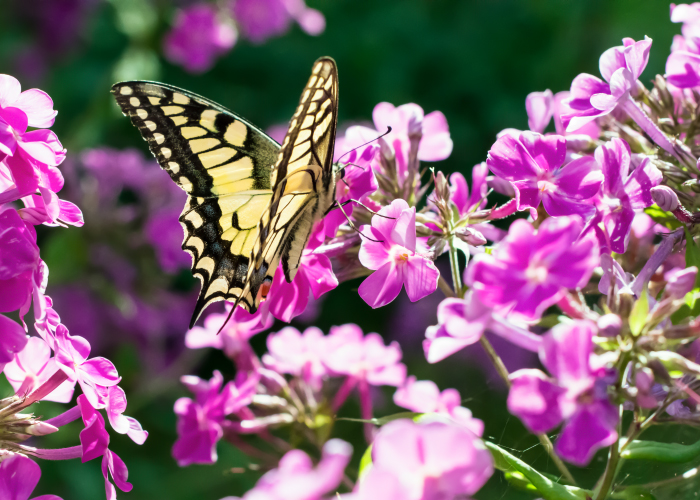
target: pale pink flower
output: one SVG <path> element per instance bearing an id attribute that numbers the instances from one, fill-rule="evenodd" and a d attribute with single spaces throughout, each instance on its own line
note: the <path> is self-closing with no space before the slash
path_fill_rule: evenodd
<path id="1" fill-rule="evenodd" d="M 286 327 L 281 330 L 268 336 L 267 341 L 268 353 L 263 356 L 262 360 L 265 366 L 278 372 L 299 377 L 316 390 L 320 390 L 323 378 L 328 374 L 328 370 L 322 362 L 328 351 L 329 345 L 328 339 L 321 330 L 315 327 L 309 327 L 302 333 L 294 327 Z"/>
<path id="2" fill-rule="evenodd" d="M 32 460 L 23 455 L 17 454 L 11 454 L 0 463 L 0 497 L 4 500 L 29 500 L 30 495 L 38 483 L 41 475 L 41 468 Z M 55 495 L 49 494 L 31 498 L 34 500 L 63 500 Z"/>
<path id="3" fill-rule="evenodd" d="M 403 199 L 396 199 L 388 206 L 381 209 L 378 215 L 373 215 L 371 226 L 365 225 L 359 229 L 364 236 L 359 253 L 359 259 L 363 266 L 376 271 L 359 286 L 359 295 L 373 308 L 381 307 L 391 302 L 397 297 L 404 285 L 410 301 L 415 302 L 434 292 L 437 288 L 439 272 L 430 258 L 417 252 L 416 244 L 415 207 L 410 207 Z"/>

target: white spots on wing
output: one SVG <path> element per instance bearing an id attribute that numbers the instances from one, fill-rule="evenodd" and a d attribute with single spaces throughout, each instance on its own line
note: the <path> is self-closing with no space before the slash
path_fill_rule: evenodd
<path id="1" fill-rule="evenodd" d="M 144 124 L 150 131 L 154 131 L 157 127 L 155 123 L 151 121 L 145 121 Z"/>
<path id="2" fill-rule="evenodd" d="M 140 108 L 136 110 L 136 114 L 140 119 L 144 120 L 148 115 L 147 111 L 145 109 L 141 108 Z"/>
<path id="3" fill-rule="evenodd" d="M 206 130 L 200 127 L 196 126 L 189 126 L 181 128 L 181 134 L 185 139 L 189 139 L 202 136 L 207 134 Z"/>
<path id="4" fill-rule="evenodd" d="M 132 106 L 136 107 L 140 106 L 140 100 L 136 97 L 131 97 L 129 101 L 129 102 Z"/>
<path id="5" fill-rule="evenodd" d="M 171 157 L 172 153 L 172 152 L 169 148 L 165 147 L 164 147 L 162 148 L 161 148 L 160 152 L 164 157 L 164 158 L 168 159 Z"/>
<path id="6" fill-rule="evenodd" d="M 195 228 L 198 228 L 202 226 L 204 221 L 200 214 L 194 210 L 191 210 L 185 217 L 185 219 L 191 222 Z"/>
<path id="7" fill-rule="evenodd" d="M 179 172 L 180 168 L 179 164 L 176 162 L 172 162 L 172 161 L 168 163 L 168 165 L 170 170 L 173 174 L 177 174 Z"/>
<path id="8" fill-rule="evenodd" d="M 153 105 L 157 105 L 160 104 L 161 99 L 158 97 L 149 96 L 148 98 L 149 102 Z"/>
<path id="9" fill-rule="evenodd" d="M 179 104 L 185 104 L 185 105 L 190 103 L 190 98 L 184 95 L 177 92 L 176 91 L 173 95 L 172 99 L 174 103 Z"/>
<path id="10" fill-rule="evenodd" d="M 120 89 L 120 94 L 123 95 L 130 95 L 133 93 L 133 89 L 132 88 L 128 86 L 125 86 Z"/>
<path id="11" fill-rule="evenodd" d="M 185 109 L 180 106 L 176 106 L 171 105 L 167 106 L 163 106 L 161 109 L 164 114 L 168 116 L 175 115 L 183 112 L 184 110 Z"/>
<path id="12" fill-rule="evenodd" d="M 228 290 L 228 281 L 223 277 L 219 277 L 210 284 L 205 295 L 205 298 L 217 293 L 226 293 Z"/>
<path id="13" fill-rule="evenodd" d="M 183 190 L 184 190 L 189 193 L 190 192 L 191 192 L 193 186 L 189 179 L 187 177 L 181 176 L 179 179 L 179 183 Z"/>
<path id="14" fill-rule="evenodd" d="M 163 143 L 165 139 L 163 134 L 159 133 L 155 133 L 154 132 L 153 137 L 157 144 L 161 144 Z"/>
<path id="15" fill-rule="evenodd" d="M 204 257 L 197 262 L 196 267 L 198 269 L 206 270 L 209 274 L 211 276 L 215 268 L 215 263 L 213 259 L 209 257 Z"/>
<path id="16" fill-rule="evenodd" d="M 236 120 L 233 123 L 229 124 L 224 135 L 224 140 L 234 146 L 243 147 L 247 136 L 247 128 L 243 122 Z"/>

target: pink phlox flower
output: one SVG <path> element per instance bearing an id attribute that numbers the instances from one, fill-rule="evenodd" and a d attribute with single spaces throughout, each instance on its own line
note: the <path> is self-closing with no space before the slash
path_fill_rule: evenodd
<path id="1" fill-rule="evenodd" d="M 466 498 L 477 492 L 494 472 L 492 456 L 477 436 L 464 427 L 440 422 L 417 424 L 409 420 L 402 419 L 388 423 L 380 429 L 373 444 L 372 455 L 373 465 L 365 477 L 361 479 L 356 492 L 341 498 L 357 500 L 372 500 L 379 498 L 390 500 L 435 500 L 459 498 Z M 382 496 L 377 496 L 378 491 L 382 492 Z"/>
<path id="2" fill-rule="evenodd" d="M 135 443 L 140 445 L 144 443 L 148 436 L 148 432 L 144 430 L 139 422 L 134 418 L 123 415 L 127 406 L 127 402 L 125 392 L 119 386 L 115 385 L 108 388 L 106 410 L 110 424 L 117 433 L 123 434 L 127 434 Z"/>
<path id="3" fill-rule="evenodd" d="M 581 224 L 577 217 L 547 218 L 536 232 L 531 223 L 521 219 L 516 220 L 510 227 L 507 237 L 497 245 L 492 254 L 478 254 L 467 269 L 466 281 L 475 291 L 482 303 L 504 314 L 510 314 L 527 321 L 538 319 L 546 308 L 556 303 L 568 289 L 575 289 L 583 286 L 587 283 L 599 261 L 598 247 L 595 238 L 589 234 L 580 238 Z"/>
<path id="4" fill-rule="evenodd" d="M 181 65 L 190 73 L 202 73 L 210 69 L 218 58 L 225 54 L 235 45 L 238 35 L 235 27 L 232 22 L 224 20 L 213 5 L 202 3 L 189 6 L 177 12 L 172 30 L 164 36 L 163 47 L 165 57 L 174 63 Z"/>
<path id="5" fill-rule="evenodd" d="M 668 271 L 664 275 L 664 280 L 667 282 L 665 290 L 668 295 L 675 298 L 682 298 L 694 288 L 698 269 L 696 266 L 691 266 L 684 269 L 678 268 L 674 268 Z"/>
<path id="6" fill-rule="evenodd" d="M 339 283 L 333 271 L 330 258 L 323 254 L 313 252 L 321 244 L 324 229 L 322 223 L 318 223 L 313 230 L 306 248 L 303 252 L 297 273 L 291 283 L 287 282 L 281 264 L 276 271 L 268 295 L 267 300 L 270 313 L 278 319 L 288 322 L 305 311 L 311 297 L 317 300 L 324 294 L 337 287 Z"/>
<path id="7" fill-rule="evenodd" d="M 51 356 L 51 350 L 48 344 L 42 339 L 38 337 L 31 337 L 26 339 L 26 347 L 15 355 L 14 359 L 5 366 L 4 372 L 9 382 L 17 394 L 27 394 L 36 389 L 49 379 L 58 369 L 55 361 Z M 53 401 L 61 403 L 67 403 L 71 401 L 74 390 L 75 382 L 65 381 L 49 395 L 43 398 L 44 401 Z M 1 325 L 5 320 L 11 321 L 3 315 L 0 320 Z M 5 328 L 2 328 L 2 336 L 7 335 Z"/>
<path id="8" fill-rule="evenodd" d="M 437 310 L 438 325 L 428 327 L 423 345 L 426 358 L 429 363 L 435 363 L 442 360 L 467 346 L 478 342 L 491 320 L 492 311 L 481 302 L 476 294 L 470 290 L 463 299 L 455 298 L 447 298 L 440 303 Z"/>
<path id="9" fill-rule="evenodd" d="M 0 497 L 4 500 L 28 500 L 32 492 L 38 484 L 41 474 L 40 466 L 26 456 L 18 454 L 12 454 L 4 458 L 0 465 Z M 48 494 L 35 497 L 31 500 L 63 500 L 55 495 Z"/>
<path id="10" fill-rule="evenodd" d="M 699 8 L 698 3 L 689 4 L 671 5 L 671 22 L 682 23 L 682 35 L 675 35 L 669 56 L 666 63 L 666 78 L 670 84 L 681 89 L 695 87 L 700 84 L 700 23 L 698 19 Z"/>
<path id="11" fill-rule="evenodd" d="M 274 322 L 274 318 L 269 312 L 269 301 L 264 301 L 255 313 L 251 314 L 242 307 L 238 307 L 231 318 L 219 334 L 219 330 L 223 322 L 227 319 L 230 312 L 231 306 L 227 304 L 224 313 L 211 313 L 204 319 L 204 326 L 196 326 L 187 332 L 185 339 L 185 345 L 191 349 L 211 347 L 223 350 L 226 355 L 235 360 L 239 370 L 252 369 L 249 363 L 244 363 L 244 359 L 254 355 L 248 341 L 254 335 L 270 328 Z"/>
<path id="12" fill-rule="evenodd" d="M 352 447 L 347 443 L 339 439 L 331 439 L 324 445 L 320 462 L 315 467 L 309 456 L 301 450 L 293 450 L 286 453 L 281 459 L 277 468 L 270 471 L 261 477 L 256 486 L 240 499 L 236 497 L 226 497 L 231 500 L 331 500 L 336 497 L 325 496 L 334 491 L 340 484 L 344 476 L 345 469 L 352 455 Z"/>
<path id="13" fill-rule="evenodd" d="M 332 374 L 348 376 L 356 380 L 363 380 L 372 385 L 384 385 L 399 386 L 404 382 L 406 375 L 406 366 L 401 363 L 402 353 L 399 344 L 395 341 L 387 346 L 381 336 L 376 333 L 364 334 L 359 326 L 352 324 L 332 327 L 329 333 L 331 345 L 323 361 Z"/>
<path id="14" fill-rule="evenodd" d="M 621 265 L 607 253 L 603 253 L 600 257 L 600 262 L 603 272 L 598 284 L 598 289 L 601 294 L 608 295 L 610 289 L 611 279 L 615 279 L 615 293 L 622 293 L 633 294 L 632 286 L 636 277 L 631 273 L 625 272 Z"/>
<path id="15" fill-rule="evenodd" d="M 59 226 L 66 227 L 70 225 L 81 227 L 85 224 L 81 210 L 74 204 L 68 201 L 59 199 L 55 192 L 45 187 L 40 186 L 38 189 L 41 195 L 30 195 L 22 199 L 25 207 L 19 210 L 21 217 L 26 221 L 34 225 L 43 224 L 50 226 Z"/>
<path id="16" fill-rule="evenodd" d="M 648 36 L 642 41 L 635 41 L 630 38 L 623 39 L 623 46 L 614 47 L 604 52 L 600 57 L 599 66 L 600 72 L 605 81 L 589 74 L 580 74 L 573 80 L 571 88 L 571 97 L 567 104 L 573 111 L 561 117 L 568 131 L 574 131 L 597 118 L 608 114 L 614 110 L 618 104 L 629 98 L 630 93 L 636 93 L 637 87 L 637 81 L 647 64 L 652 41 Z"/>
<path id="17" fill-rule="evenodd" d="M 593 215 L 594 210 L 590 203 L 584 203 L 598 193 L 603 177 L 593 156 L 584 156 L 564 164 L 566 157 L 566 138 L 556 135 L 544 136 L 540 134 L 526 131 L 516 136 L 511 134 L 502 135 L 492 147 L 488 154 L 487 165 L 494 174 L 511 182 L 515 191 L 518 210 L 536 209 L 541 201 L 550 215 L 557 216 L 578 214 L 585 218 Z"/>
<path id="18" fill-rule="evenodd" d="M 252 401 L 258 379 L 255 375 L 241 380 L 227 383 L 222 389 L 223 377 L 219 371 L 215 371 L 209 381 L 203 380 L 195 376 L 182 376 L 181 381 L 195 396 L 195 400 L 188 398 L 180 398 L 175 402 L 174 410 L 178 418 L 177 430 L 178 438 L 172 449 L 172 455 L 181 467 L 194 463 L 206 464 L 217 462 L 216 444 L 223 435 L 222 424 L 227 416 L 238 411 Z"/>
<path id="19" fill-rule="evenodd" d="M 663 174 L 645 157 L 638 166 L 631 171 L 631 154 L 629 145 L 622 139 L 615 138 L 596 148 L 595 158 L 601 166 L 604 178 L 600 195 L 596 200 L 597 216 L 589 223 L 589 227 L 598 227 L 604 231 L 605 238 L 600 240 L 601 247 L 609 247 L 613 252 L 622 253 L 626 251 L 636 210 L 645 208 L 654 204 L 650 190 L 661 183 Z"/>
<path id="20" fill-rule="evenodd" d="M 405 285 L 407 295 L 412 302 L 422 299 L 436 290 L 440 273 L 430 258 L 417 252 L 416 242 L 415 207 L 409 207 L 405 200 L 397 199 L 388 206 L 381 209 L 378 215 L 373 215 L 371 226 L 365 224 L 359 229 L 366 237 L 362 241 L 359 253 L 359 259 L 363 266 L 375 271 L 359 286 L 359 293 L 363 300 L 373 308 L 381 307 L 393 301 Z"/>
<path id="21" fill-rule="evenodd" d="M 395 404 L 402 407 L 418 413 L 435 413 L 447 415 L 456 423 L 467 428 L 479 437 L 483 434 L 484 425 L 482 421 L 473 417 L 471 411 L 461 405 L 461 398 L 459 392 L 455 389 L 447 389 L 441 392 L 436 384 L 429 380 L 417 381 L 415 376 L 410 376 L 394 394 L 393 399 Z"/>
<path id="22" fill-rule="evenodd" d="M 105 388 L 117 385 L 121 379 L 113 363 L 104 357 L 96 357 L 88 359 L 91 348 L 87 340 L 79 336 L 71 336 L 62 324 L 57 326 L 55 344 L 56 348 L 55 361 L 60 369 L 68 376 L 71 382 L 77 380 L 84 394 L 94 408 L 104 408 L 107 403 L 105 396 Z"/>
<path id="23" fill-rule="evenodd" d="M 340 155 L 351 149 L 376 138 L 383 134 L 391 127 L 392 131 L 380 140 L 393 149 L 396 157 L 397 167 L 400 180 L 406 175 L 412 136 L 419 132 L 421 137 L 418 146 L 418 160 L 430 162 L 444 160 L 451 154 L 453 146 L 447 121 L 443 113 L 438 110 L 425 115 L 423 109 L 416 104 L 410 103 L 396 107 L 392 104 L 383 102 L 376 105 L 373 111 L 374 129 L 361 125 L 356 125 L 348 128 L 342 145 L 343 149 L 339 149 L 336 154 Z"/>
<path id="24" fill-rule="evenodd" d="M 262 360 L 265 366 L 280 373 L 290 374 L 299 377 L 315 390 L 320 390 L 323 379 L 329 372 L 323 362 L 325 356 L 329 349 L 329 340 L 319 328 L 309 327 L 302 333 L 294 327 L 286 327 L 281 330 L 268 336 L 267 341 L 268 353 L 263 356 Z"/>
<path id="25" fill-rule="evenodd" d="M 80 410 L 83 422 L 85 427 L 80 433 L 80 439 L 82 447 L 82 461 L 83 463 L 103 455 L 107 451 L 110 440 L 109 434 L 106 430 L 104 418 L 90 403 L 85 395 L 80 395 L 77 399 L 78 406 Z"/>
<path id="26" fill-rule="evenodd" d="M 541 361 L 554 378 L 549 378 L 539 370 L 533 369 L 518 370 L 511 375 L 512 386 L 508 398 L 509 411 L 520 418 L 531 431 L 538 433 L 548 432 L 564 421 L 564 426 L 556 444 L 556 451 L 564 459 L 578 466 L 586 466 L 597 450 L 612 444 L 617 440 L 618 411 L 610 402 L 605 388 L 611 381 L 609 372 L 603 368 L 594 368 L 596 364 L 592 350 L 592 339 L 595 333 L 595 325 L 589 321 L 579 320 L 569 324 L 557 325 L 544 336 L 540 356 Z"/>
<path id="27" fill-rule="evenodd" d="M 343 176 L 336 182 L 336 200 L 337 204 L 346 203 L 342 209 L 336 208 L 328 213 L 323 220 L 325 236 L 332 239 L 337 231 L 338 227 L 346 221 L 346 215 L 350 216 L 356 203 L 349 200 L 355 200 L 363 202 L 365 197 L 375 192 L 378 187 L 374 172 L 377 155 L 380 147 L 375 144 L 371 144 L 362 149 L 360 154 L 357 149 L 349 153 L 343 161 Z"/>
<path id="28" fill-rule="evenodd" d="M 105 480 L 106 500 L 116 500 L 116 489 L 109 479 L 110 474 L 115 484 L 121 491 L 128 492 L 132 491 L 133 485 L 127 482 L 128 476 L 128 471 L 125 464 L 117 454 L 108 449 L 104 454 L 102 459 L 101 468 Z"/>
<path id="29" fill-rule="evenodd" d="M 7 369 L 19 353 L 23 352 L 26 347 L 28 341 L 24 330 L 21 325 L 6 316 L 0 314 L 0 369 Z"/>
<path id="30" fill-rule="evenodd" d="M 33 276 L 40 266 L 41 260 L 34 230 L 21 219 L 17 211 L 13 209 L 7 209 L 0 213 L 0 312 L 10 312 L 26 306 L 30 302 L 33 288 Z"/>
<path id="31" fill-rule="evenodd" d="M 236 0 L 233 4 L 233 15 L 244 37 L 257 44 L 262 43 L 270 38 L 279 36 L 287 32 L 290 28 L 292 21 L 296 21 L 305 32 L 313 36 L 321 34 L 325 28 L 325 19 L 322 13 L 306 6 L 304 0 Z"/>
<path id="32" fill-rule="evenodd" d="M 551 120 L 554 113 L 553 105 L 554 97 L 552 91 L 548 89 L 543 92 L 533 92 L 527 95 L 525 103 L 528 119 L 528 126 L 531 131 L 539 133 L 543 133 Z"/>

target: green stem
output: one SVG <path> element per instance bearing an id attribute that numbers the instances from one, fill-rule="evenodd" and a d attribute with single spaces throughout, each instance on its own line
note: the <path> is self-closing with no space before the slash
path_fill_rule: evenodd
<path id="1" fill-rule="evenodd" d="M 549 455 L 555 465 L 564 478 L 572 485 L 576 485 L 576 481 L 571 473 L 561 459 L 556 454 L 552 442 L 546 434 L 535 434 Z M 508 388 L 510 388 L 510 382 L 509 373 L 507 368 L 500 357 L 486 337 L 482 335 L 480 339 L 481 344 L 497 371 L 499 375 L 503 380 Z M 450 240 L 450 250 L 449 254 L 453 283 L 458 297 L 462 298 L 464 294 L 459 270 L 458 251 Z"/>
<path id="2" fill-rule="evenodd" d="M 619 452 L 619 438 L 610 448 L 608 463 L 607 463 L 603 479 L 597 494 L 594 500 L 604 500 L 607 496 L 612 485 L 618 469 L 618 462 L 620 457 Z"/>

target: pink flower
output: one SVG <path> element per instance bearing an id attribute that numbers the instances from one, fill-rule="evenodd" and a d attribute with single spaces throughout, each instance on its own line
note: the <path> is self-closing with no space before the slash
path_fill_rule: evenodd
<path id="1" fill-rule="evenodd" d="M 38 247 L 36 243 L 36 234 L 33 227 L 24 223 L 15 209 L 8 209 L 0 213 L 0 312 L 9 312 L 21 308 L 28 309 L 34 284 L 34 275 L 39 271 L 41 264 Z"/>
<path id="2" fill-rule="evenodd" d="M 339 283 L 333 271 L 330 259 L 326 255 L 314 253 L 314 249 L 320 245 L 323 228 L 323 224 L 318 224 L 310 237 L 310 242 L 303 252 L 298 270 L 292 282 L 288 283 L 284 275 L 283 266 L 279 266 L 276 271 L 268 295 L 267 300 L 270 313 L 276 318 L 286 322 L 303 313 L 306 309 L 311 295 L 317 300 L 324 294 L 337 287 Z"/>
<path id="3" fill-rule="evenodd" d="M 144 443 L 148 436 L 148 432 L 144 430 L 139 422 L 134 418 L 123 415 L 127 406 L 127 402 L 125 392 L 118 386 L 112 386 L 108 388 L 106 408 L 107 414 L 111 425 L 114 430 L 121 434 L 127 434 L 135 443 L 140 445 Z"/>
<path id="4" fill-rule="evenodd" d="M 410 103 L 396 107 L 389 103 L 383 102 L 376 105 L 373 111 L 373 120 L 376 130 L 360 125 L 348 128 L 343 143 L 343 149 L 336 150 L 336 158 L 353 148 L 372 140 L 383 134 L 391 127 L 392 131 L 381 139 L 393 149 L 396 156 L 397 167 L 400 176 L 406 175 L 408 165 L 408 158 L 412 137 L 420 139 L 418 143 L 418 160 L 430 162 L 444 160 L 451 154 L 453 146 L 447 121 L 443 113 L 438 110 L 425 115 L 423 109 L 416 104 Z"/>
<path id="5" fill-rule="evenodd" d="M 4 500 L 29 500 L 30 495 L 38 483 L 41 475 L 41 470 L 38 464 L 23 455 L 17 454 L 11 454 L 0 463 L 0 497 Z M 61 500 L 61 498 L 55 495 L 48 494 L 35 497 L 31 500 Z"/>
<path id="6" fill-rule="evenodd" d="M 181 467 L 194 463 L 206 464 L 217 462 L 216 444 L 223 435 L 222 425 L 227 415 L 238 411 L 252 401 L 257 381 L 257 377 L 250 377 L 236 383 L 230 382 L 222 388 L 223 378 L 220 372 L 215 371 L 211 380 L 206 381 L 194 376 L 182 376 L 181 381 L 195 394 L 195 400 L 188 398 L 180 398 L 175 403 L 174 410 L 178 418 L 177 430 L 178 438 L 171 453 Z"/>
<path id="7" fill-rule="evenodd" d="M 518 135 L 504 134 L 498 139 L 489 152 L 487 162 L 489 169 L 496 175 L 511 182 L 515 190 L 518 210 L 538 207 L 541 201 L 550 215 L 557 216 L 578 214 L 584 217 L 593 216 L 594 210 L 592 206 L 584 202 L 597 194 L 603 179 L 602 174 L 594 159 L 589 156 L 580 157 L 564 165 L 566 157 L 566 138 L 554 135 L 546 136 L 526 131 Z"/>
<path id="8" fill-rule="evenodd" d="M 491 309 L 483 305 L 473 291 L 469 291 L 464 299 L 450 298 L 444 300 L 439 304 L 437 312 L 438 324 L 427 329 L 423 346 L 426 358 L 429 363 L 435 363 L 442 360 L 467 346 L 478 342 L 491 320 L 492 315 Z"/>
<path id="9" fill-rule="evenodd" d="M 415 376 L 410 376 L 394 394 L 393 399 L 397 405 L 419 413 L 434 413 L 446 415 L 455 423 L 465 427 L 478 436 L 482 436 L 484 426 L 482 421 L 473 417 L 470 410 L 460 405 L 461 399 L 459 392 L 455 389 L 447 389 L 441 392 L 436 384 L 431 381 L 417 381 Z"/>
<path id="10" fill-rule="evenodd" d="M 365 225 L 359 229 L 364 236 L 359 253 L 359 259 L 363 266 L 376 271 L 363 281 L 359 288 L 359 295 L 373 308 L 381 307 L 393 301 L 405 285 L 408 297 L 413 303 L 434 292 L 437 288 L 439 273 L 431 259 L 416 252 L 415 207 L 409 207 L 403 199 L 396 199 L 388 206 L 381 209 L 378 215 L 373 216 L 371 226 Z"/>
<path id="11" fill-rule="evenodd" d="M 211 68 L 217 58 L 225 54 L 235 45 L 237 38 L 237 33 L 234 25 L 221 19 L 213 5 L 207 4 L 197 4 L 178 11 L 172 30 L 165 37 L 163 43 L 164 54 L 172 62 L 182 66 L 191 73 L 203 73 Z"/>
<path id="12" fill-rule="evenodd" d="M 616 253 L 625 253 L 628 244 L 635 211 L 650 206 L 654 203 L 650 190 L 661 183 L 663 174 L 650 162 L 648 157 L 644 157 L 641 164 L 630 173 L 631 163 L 631 154 L 629 145 L 624 140 L 615 138 L 610 141 L 598 147 L 595 152 L 596 161 L 601 165 L 604 178 L 601 196 L 596 204 L 598 211 L 597 217 L 590 222 L 590 226 L 597 228 L 600 221 L 606 231 L 599 240 L 602 248 L 608 247 Z"/>
<path id="13" fill-rule="evenodd" d="M 607 393 L 606 370 L 592 368 L 592 341 L 595 326 L 587 321 L 575 321 L 574 323 L 557 325 L 544 336 L 540 356 L 542 363 L 555 378 L 551 379 L 539 370 L 533 369 L 518 370 L 511 375 L 512 384 L 508 399 L 509 411 L 520 418 L 531 431 L 538 433 L 548 432 L 564 421 L 564 427 L 556 443 L 556 451 L 564 459 L 578 466 L 587 466 L 597 449 L 612 445 L 617 439 L 616 429 L 618 418 L 617 408 L 610 403 Z"/>
<path id="14" fill-rule="evenodd" d="M 60 369 L 68 376 L 71 382 L 78 381 L 84 394 L 94 408 L 104 408 L 106 404 L 105 397 L 106 388 L 117 385 L 121 379 L 113 363 L 104 357 L 96 357 L 88 360 L 91 348 L 87 340 L 79 336 L 71 336 L 63 325 L 59 324 L 56 330 L 56 350 L 55 361 Z"/>
<path id="15" fill-rule="evenodd" d="M 265 300 L 253 315 L 239 306 L 219 334 L 219 329 L 230 313 L 230 306 L 227 305 L 224 314 L 212 313 L 205 318 L 203 327 L 196 326 L 187 332 L 185 339 L 185 345 L 192 350 L 207 347 L 211 347 L 223 350 L 225 354 L 235 362 L 239 370 L 249 371 L 254 369 L 256 355 L 252 350 L 248 342 L 252 336 L 270 328 L 274 322 L 274 317 L 269 314 L 269 303 Z"/>
<path id="16" fill-rule="evenodd" d="M 528 126 L 531 131 L 539 133 L 543 133 L 545 129 L 551 120 L 554 112 L 553 105 L 554 98 L 551 90 L 548 89 L 543 92 L 531 92 L 526 98 L 526 109 L 528 117 Z"/>
<path id="17" fill-rule="evenodd" d="M 460 498 L 473 495 L 484 485 L 494 470 L 492 457 L 478 437 L 464 427 L 437 422 L 420 425 L 405 419 L 389 422 L 380 429 L 373 444 L 372 455 L 373 465 L 365 477 L 360 481 L 357 493 L 346 496 L 347 500 L 373 500 L 379 498 L 383 500 L 434 500 Z M 376 495 L 378 491 L 382 492 L 381 496 Z"/>
<path id="18" fill-rule="evenodd" d="M 304 0 L 235 0 L 233 4 L 233 15 L 239 26 L 243 35 L 254 43 L 261 43 L 270 38 L 282 35 L 289 30 L 292 20 L 296 21 L 305 32 L 311 35 L 318 35 L 325 30 L 325 18 L 319 11 L 306 7 Z"/>
<path id="19" fill-rule="evenodd" d="M 145 224 L 144 231 L 147 238 L 155 250 L 158 261 L 163 270 L 170 273 L 174 273 L 181 269 L 188 268 L 191 264 L 191 258 L 186 251 L 181 250 L 181 244 L 183 240 L 183 229 L 178 219 L 181 209 L 177 208 L 172 209 L 166 207 L 149 214 L 148 219 Z"/>
<path id="20" fill-rule="evenodd" d="M 590 234 L 580 239 L 581 227 L 577 217 L 547 218 L 536 232 L 530 223 L 520 218 L 511 225 L 508 235 L 494 250 L 492 254 L 478 254 L 467 269 L 466 280 L 484 304 L 504 312 L 510 312 L 526 320 L 538 319 L 545 309 L 558 301 L 567 289 L 575 289 L 586 284 L 598 262 L 598 250 L 595 239 Z"/>
<path id="21" fill-rule="evenodd" d="M 263 356 L 262 361 L 267 367 L 280 373 L 284 373 L 299 377 L 316 390 L 320 390 L 323 378 L 329 372 L 322 362 L 329 349 L 329 338 L 325 336 L 321 330 L 315 327 L 308 328 L 302 333 L 294 327 L 286 327 L 281 330 L 268 336 L 267 341 L 268 353 Z"/>
<path id="22" fill-rule="evenodd" d="M 345 375 L 346 379 L 343 385 L 336 394 L 333 406 L 334 410 L 339 409 L 351 391 L 358 386 L 362 414 L 362 418 L 368 419 L 372 418 L 372 404 L 369 389 L 370 385 L 382 385 L 399 386 L 404 382 L 406 375 L 406 366 L 400 362 L 402 355 L 399 344 L 394 341 L 389 346 L 385 346 L 382 337 L 374 332 L 364 336 L 362 331 L 357 325 L 347 324 L 336 327 L 332 327 L 329 333 L 328 341 L 333 343 L 333 348 L 328 351 L 323 360 L 324 364 L 333 375 Z"/>
<path id="23" fill-rule="evenodd" d="M 55 361 L 51 356 L 51 349 L 45 341 L 38 337 L 26 338 L 23 330 L 18 326 L 17 336 L 21 335 L 27 344 L 19 353 L 15 354 L 14 359 L 4 367 L 4 372 L 9 382 L 17 394 L 28 394 L 46 382 L 58 369 Z M 75 382 L 65 381 L 55 390 L 42 400 L 66 403 L 71 401 L 74 390 Z M 0 324 L 11 319 L 0 316 Z M 7 335 L 3 327 L 2 337 Z"/>
<path id="24" fill-rule="evenodd" d="M 329 497 L 325 496 L 333 492 L 340 484 L 344 476 L 345 469 L 352 455 L 352 447 L 347 443 L 339 439 L 332 439 L 324 444 L 321 460 L 315 467 L 309 456 L 301 450 L 293 450 L 286 453 L 279 462 L 278 468 L 271 470 L 261 477 L 256 486 L 239 500 L 332 500 L 333 496 Z M 236 497 L 229 497 L 230 500 L 236 500 Z"/>
<path id="25" fill-rule="evenodd" d="M 23 220 L 34 225 L 43 224 L 50 226 L 63 226 L 70 225 L 82 227 L 84 223 L 82 212 L 76 205 L 68 201 L 59 199 L 55 192 L 48 188 L 39 185 L 38 189 L 41 195 L 32 195 L 21 198 L 25 206 L 19 210 Z"/>
<path id="26" fill-rule="evenodd" d="M 362 150 L 360 155 L 356 149 L 347 155 L 347 160 L 343 162 L 343 174 L 341 178 L 336 184 L 336 200 L 337 204 L 346 203 L 341 211 L 340 207 L 331 211 L 324 217 L 323 221 L 325 236 L 332 239 L 336 234 L 338 227 L 346 221 L 346 215 L 350 216 L 356 203 L 349 200 L 363 201 L 366 196 L 375 192 L 378 186 L 374 172 L 377 155 L 379 148 L 375 145 L 369 145 Z"/>
<path id="27" fill-rule="evenodd" d="M 626 101 L 631 93 L 636 93 L 636 83 L 647 64 L 652 40 L 646 36 L 643 41 L 635 41 L 630 38 L 623 39 L 623 45 L 609 49 L 601 55 L 599 63 L 600 72 L 606 82 L 590 74 L 581 74 L 573 80 L 571 88 L 571 97 L 567 104 L 573 111 L 569 114 L 562 116 L 562 120 L 566 127 L 567 131 L 574 131 L 597 118 L 608 114 L 614 110 L 618 103 L 622 103 Z"/>

